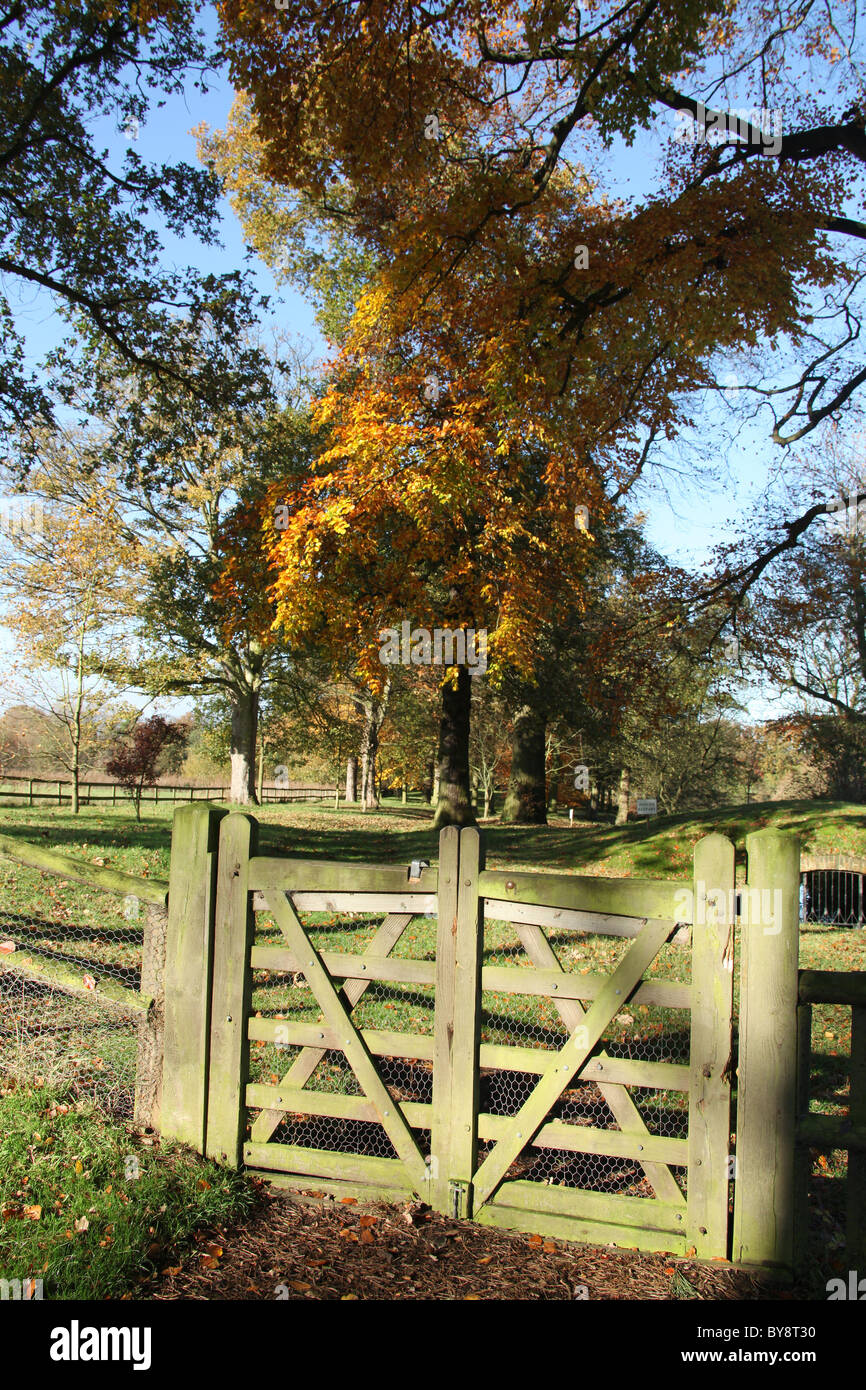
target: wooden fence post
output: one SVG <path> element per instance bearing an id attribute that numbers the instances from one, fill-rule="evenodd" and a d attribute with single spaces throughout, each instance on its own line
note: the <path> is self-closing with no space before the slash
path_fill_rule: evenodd
<path id="1" fill-rule="evenodd" d="M 167 909 L 153 904 L 146 904 L 143 939 L 141 979 L 140 988 L 142 993 L 153 996 L 153 1003 L 138 1028 L 134 1121 L 140 1126 L 160 1130 L 165 1014 L 165 969 L 168 916 Z"/>
<path id="2" fill-rule="evenodd" d="M 253 817 L 238 811 L 225 815 L 220 833 L 214 937 L 209 1096 L 206 1152 L 209 1157 L 236 1169 L 241 1166 L 244 1135 L 245 1098 L 249 1054 L 248 1025 L 252 988 L 250 954 L 256 925 L 248 886 L 249 860 L 257 851 L 258 823 Z"/>
<path id="3" fill-rule="evenodd" d="M 454 1117 L 452 1102 L 455 989 L 459 853 L 459 829 L 450 825 L 439 833 L 436 969 L 434 1001 L 434 1052 L 431 1139 L 431 1205 L 439 1212 L 450 1214 L 449 1187 L 452 1121 Z"/>
<path id="4" fill-rule="evenodd" d="M 857 1269 L 861 1275 L 866 1275 L 866 1153 L 860 1148 L 851 1147 L 848 1151 L 847 1187 L 847 1253 L 850 1269 Z M 866 1006 L 854 1004 L 852 1008 L 852 1028 L 849 1117 L 852 1128 L 866 1130 Z"/>
<path id="5" fill-rule="evenodd" d="M 794 1166 L 794 1252 L 793 1261 L 795 1270 L 803 1269 L 807 1263 L 809 1218 L 808 1200 L 811 1172 L 811 1150 L 808 1144 L 798 1143 L 795 1148 Z M 810 1107 L 812 1008 L 810 1003 L 797 1003 L 797 1113 L 800 1118 L 807 1115 Z"/>
<path id="6" fill-rule="evenodd" d="M 165 974 L 165 1021 L 161 1118 L 162 1135 L 187 1143 L 198 1152 L 203 1152 L 206 1132 L 207 1085 L 210 1017 L 210 983 L 213 943 L 216 864 L 220 821 L 226 812 L 201 806 L 177 808 L 173 820 Z"/>
<path id="7" fill-rule="evenodd" d="M 694 854 L 695 907 L 692 930 L 692 1004 L 691 1009 L 687 1234 L 698 1258 L 728 1257 L 728 1153 L 730 1145 L 730 1108 L 732 1035 L 735 854 L 733 843 L 720 834 L 709 834 L 696 844 Z"/>
<path id="8" fill-rule="evenodd" d="M 794 1261 L 794 1158 L 796 1117 L 799 914 L 799 838 L 791 833 L 765 829 L 747 836 L 748 881 L 742 892 L 739 1054 L 737 1097 L 737 1178 L 735 1189 L 733 1260 L 737 1263 L 790 1272 Z"/>
<path id="9" fill-rule="evenodd" d="M 481 1002 L 481 972 L 484 927 L 483 906 L 478 890 L 481 850 L 480 834 L 476 827 L 466 827 L 460 831 L 459 862 L 459 886 L 456 928 L 456 958 L 452 1060 L 452 1124 L 449 1180 L 450 1184 L 451 1214 L 456 1217 L 470 1217 L 472 1213 L 472 1180 L 477 1168 L 477 1150 L 480 1079 L 479 1055 Z"/>

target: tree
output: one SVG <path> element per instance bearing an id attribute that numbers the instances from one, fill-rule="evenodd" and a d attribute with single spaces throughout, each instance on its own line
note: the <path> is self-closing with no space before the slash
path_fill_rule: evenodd
<path id="1" fill-rule="evenodd" d="M 46 0 L 8 0 L 0 8 L 0 311 L 3 328 L 0 356 L 0 417 L 28 430 L 34 417 L 53 418 L 52 383 L 27 366 L 27 350 L 12 305 L 14 292 L 43 291 L 84 340 L 109 342 L 125 362 L 207 395 L 217 387 L 204 362 L 191 363 L 171 327 L 178 311 L 214 320 L 224 348 L 237 342 L 247 308 L 242 279 L 166 270 L 160 263 L 160 222 L 171 235 L 193 234 L 208 244 L 216 241 L 218 185 L 211 172 L 182 163 L 148 166 L 136 151 L 134 135 L 153 105 L 184 89 L 191 76 L 203 91 L 215 57 L 197 22 L 200 0 L 90 0 L 82 5 L 65 5 Z M 103 146 L 105 122 L 130 139 L 124 158 L 112 162 Z M 68 357 L 61 351 L 51 365 L 54 388 L 68 389 Z"/>
<path id="2" fill-rule="evenodd" d="M 137 724 L 128 740 L 117 744 L 113 755 L 106 764 L 106 773 L 121 783 L 134 803 L 137 821 L 140 821 L 140 805 L 143 788 L 157 783 L 159 759 L 173 746 L 185 747 L 188 736 L 188 730 L 180 723 L 171 724 L 158 715 Z"/>
<path id="3" fill-rule="evenodd" d="M 101 743 L 107 702 L 119 691 L 114 676 L 118 666 L 129 662 L 135 648 L 129 632 L 136 616 L 144 562 L 138 541 L 127 536 L 111 499 L 105 491 L 94 490 L 88 504 L 52 505 L 43 515 L 43 529 L 22 536 L 0 566 L 0 591 L 8 602 L 3 621 L 18 639 L 18 665 L 24 676 L 26 691 L 37 692 L 42 711 L 48 718 L 44 736 L 54 729 L 51 745 L 52 761 L 65 768 L 72 780 L 72 814 L 79 811 L 79 784 L 83 766 L 92 765 Z"/>

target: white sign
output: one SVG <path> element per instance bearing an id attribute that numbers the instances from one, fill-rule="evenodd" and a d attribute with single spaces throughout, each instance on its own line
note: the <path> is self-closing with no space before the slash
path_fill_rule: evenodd
<path id="1" fill-rule="evenodd" d="M 636 804 L 636 812 L 638 816 L 653 816 L 658 814 L 657 798 L 638 798 Z"/>

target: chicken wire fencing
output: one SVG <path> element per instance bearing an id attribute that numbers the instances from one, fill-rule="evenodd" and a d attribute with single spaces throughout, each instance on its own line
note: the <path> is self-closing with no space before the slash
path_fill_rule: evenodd
<path id="1" fill-rule="evenodd" d="M 118 896 L 0 857 L 0 1077 L 21 1083 L 68 1086 L 76 1098 L 89 1097 L 120 1118 L 133 1115 L 139 1038 L 142 955 L 147 907 L 134 895 Z"/>
<path id="2" fill-rule="evenodd" d="M 638 1115 L 650 1135 L 685 1140 L 688 1135 L 688 1092 L 633 1086 L 606 1086 L 590 1079 L 601 1058 L 688 1065 L 690 1048 L 690 1010 L 636 1002 L 634 997 L 613 1016 L 580 1076 L 575 1076 L 545 1120 L 598 1131 L 620 1131 L 625 1109 Z M 482 991 L 481 1042 L 505 1047 L 496 1056 L 507 1060 L 507 1066 L 483 1068 L 481 1072 L 481 1111 L 492 1116 L 515 1116 L 538 1083 L 547 1052 L 562 1050 L 575 1024 L 574 1005 L 544 995 Z M 527 1143 L 510 1168 L 505 1178 L 602 1193 L 651 1198 L 658 1196 L 638 1161 L 576 1149 L 563 1149 Z M 592 935 L 566 930 L 547 931 L 547 943 L 564 973 L 610 977 L 634 943 L 628 938 Z M 484 965 L 531 969 L 537 965 L 528 952 L 526 931 L 505 922 L 485 923 Z M 649 969 L 652 977 L 689 983 L 689 945 L 667 943 Z M 685 1194 L 685 1167 L 671 1166 L 671 1174 Z M 492 1148 L 492 1140 L 479 1144 L 479 1164 Z"/>
<path id="3" fill-rule="evenodd" d="M 538 1081 L 543 1065 L 533 1066 L 532 1052 L 545 1055 L 564 1046 L 571 1031 L 552 999 L 535 994 L 481 992 L 481 1045 L 498 1045 L 497 1066 L 480 1065 L 480 1116 L 507 1117 L 516 1114 Z M 433 1103 L 434 985 L 370 980 L 351 1009 L 352 1023 L 359 1029 L 416 1036 L 419 1056 L 375 1055 L 376 1068 L 388 1092 L 402 1107 L 422 1156 L 430 1157 L 430 1130 L 412 1125 L 412 1105 Z M 247 1130 L 256 1139 L 306 1148 L 394 1159 L 397 1153 L 371 1106 L 369 1119 L 318 1115 L 314 1098 L 308 1111 L 278 1113 L 247 1107 Z M 250 1046 L 249 1082 L 260 1085 L 302 1087 L 307 1091 L 363 1099 L 363 1091 L 343 1050 L 253 1039 Z M 638 1161 L 527 1145 L 506 1176 L 599 1192 L 651 1197 L 657 1196 Z M 690 1011 L 631 1002 L 614 1017 L 592 1056 L 689 1065 Z M 321 1009 L 301 970 L 253 969 L 252 1013 L 255 1018 L 309 1025 L 311 1039 L 318 1027 L 329 1041 Z M 317 952 L 361 954 L 367 952 L 382 924 L 381 914 L 297 914 Z M 633 943 L 629 939 L 562 931 L 549 931 L 547 939 L 564 971 L 610 975 Z M 622 1105 L 633 1106 L 651 1135 L 686 1140 L 688 1133 L 688 1092 L 631 1086 Z M 575 1079 L 547 1118 L 571 1125 L 618 1131 L 622 1114 L 615 1115 L 596 1082 Z M 482 966 L 533 966 L 513 925 L 504 922 L 486 921 Z M 412 917 L 388 956 L 435 965 L 437 922 L 431 917 Z M 662 949 L 651 969 L 658 978 L 689 983 L 689 945 L 671 943 Z M 256 946 L 286 945 L 265 909 L 256 912 Z M 685 1167 L 670 1167 L 675 1180 L 685 1193 Z M 492 1144 L 479 1140 L 479 1163 Z M 334 984 L 340 988 L 339 970 L 333 970 Z"/>
<path id="4" fill-rule="evenodd" d="M 383 1158 L 398 1158 L 386 1130 L 377 1120 L 315 1114 L 315 1092 L 361 1099 L 364 1093 L 343 1050 L 253 1040 L 250 1046 L 249 1076 L 250 1084 L 292 1085 L 313 1093 L 310 1111 L 276 1114 L 248 1108 L 248 1131 L 261 1140 L 319 1150 Z M 417 1035 L 419 1057 L 376 1055 L 376 1068 L 386 1089 L 397 1102 L 431 1104 L 433 1080 L 434 985 L 373 980 L 347 983 L 352 1022 L 357 1029 Z M 302 971 L 253 970 L 252 1012 L 255 1017 L 325 1027 L 321 1008 Z M 383 926 L 382 914 L 298 912 L 299 920 L 316 952 L 359 955 L 367 953 Z M 388 950 L 389 959 L 436 962 L 436 918 L 405 915 L 405 923 L 395 944 Z M 284 938 L 265 909 L 256 913 L 255 946 L 285 946 Z M 420 1152 L 429 1158 L 430 1131 L 419 1127 L 412 1132 Z M 342 987 L 339 971 L 333 971 L 335 988 Z"/>

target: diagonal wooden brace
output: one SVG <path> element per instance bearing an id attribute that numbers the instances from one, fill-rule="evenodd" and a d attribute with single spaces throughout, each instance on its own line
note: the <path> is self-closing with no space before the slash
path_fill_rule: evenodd
<path id="1" fill-rule="evenodd" d="M 372 959 L 383 959 L 387 957 L 413 919 L 412 914 L 391 914 L 386 917 L 363 953 L 364 957 Z M 292 1064 L 280 1081 L 280 1086 L 303 1088 L 326 1053 L 327 1049 L 306 1046 L 293 1060 Z M 256 1119 L 251 1129 L 251 1141 L 263 1143 L 267 1142 L 284 1118 L 284 1112 L 276 1110 L 263 1110 Z M 355 1006 L 374 980 L 355 979 L 347 981 L 340 992 L 351 1009 Z"/>
<path id="2" fill-rule="evenodd" d="M 552 1055 L 550 1063 L 517 1115 L 513 1117 L 507 1134 L 495 1144 L 477 1171 L 473 1183 L 473 1209 L 476 1213 L 493 1193 L 524 1146 L 531 1142 L 552 1107 L 586 1061 L 607 1026 L 640 982 L 644 973 L 670 934 L 670 920 L 650 919 L 641 931 L 628 952 L 560 1051 Z"/>
<path id="3" fill-rule="evenodd" d="M 303 963 L 302 968 L 327 1021 L 342 1040 L 343 1050 L 364 1093 L 376 1109 L 379 1119 L 398 1155 L 406 1167 L 408 1176 L 420 1193 L 428 1189 L 430 1178 L 429 1170 L 404 1119 L 398 1103 L 393 1100 L 384 1085 L 364 1041 L 356 1029 L 328 973 L 308 938 L 291 902 L 284 895 L 268 901 L 269 907 L 290 946 Z"/>
<path id="4" fill-rule="evenodd" d="M 647 1128 L 625 1085 L 600 1080 L 595 1083 L 623 1133 L 649 1135 Z M 517 932 L 527 954 L 537 967 L 565 973 L 541 927 L 536 925 L 515 924 Z M 668 1165 L 646 1160 L 640 1163 L 657 1197 L 665 1202 L 685 1207 L 686 1200 Z M 554 1004 L 562 1020 L 571 1031 L 585 1021 L 585 1010 L 579 1000 L 558 999 L 551 997 L 550 1002 Z M 596 1057 L 607 1058 L 607 1052 L 602 1050 Z"/>

